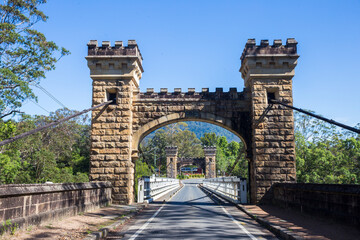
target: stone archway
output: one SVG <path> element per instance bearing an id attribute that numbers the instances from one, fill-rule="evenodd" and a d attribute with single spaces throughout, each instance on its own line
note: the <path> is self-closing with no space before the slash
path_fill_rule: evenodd
<path id="1" fill-rule="evenodd" d="M 201 168 L 205 170 L 205 178 L 212 178 L 216 177 L 216 147 L 203 147 L 204 153 L 205 158 L 178 158 L 178 152 L 177 147 L 165 147 L 166 156 L 166 160 L 167 166 L 166 165 L 167 173 L 167 177 L 176 178 L 178 171 L 182 166 L 187 165 L 196 165 Z"/>
<path id="2" fill-rule="evenodd" d="M 191 87 L 185 92 L 176 87 L 172 93 L 165 88 L 161 88 L 156 94 L 153 89 L 149 89 L 145 92 L 140 92 L 139 83 L 143 72 L 142 63 L 142 56 L 135 40 L 128 40 L 128 46 L 123 46 L 122 41 L 116 41 L 114 47 L 107 41 L 102 42 L 102 46 L 98 46 L 97 41 L 90 41 L 88 45 L 88 54 L 86 58 L 90 69 L 90 76 L 93 80 L 93 106 L 112 99 L 114 103 L 103 109 L 95 109 L 92 114 L 90 180 L 95 181 L 110 181 L 113 186 L 113 202 L 127 204 L 133 202 L 134 162 L 138 156 L 138 143 L 147 133 L 172 122 L 188 120 L 204 121 L 219 125 L 231 131 L 241 137 L 245 144 L 249 163 L 250 196 L 253 203 L 258 202 L 274 182 L 296 181 L 295 160 L 295 152 L 292 110 L 286 109 L 280 106 L 274 106 L 264 118 L 260 117 L 268 106 L 268 98 L 273 98 L 292 105 L 292 80 L 298 57 L 297 52 L 297 42 L 293 39 L 288 39 L 285 46 L 280 40 L 275 40 L 273 45 L 269 45 L 269 41 L 264 40 L 257 46 L 254 39 L 249 39 L 242 54 L 240 71 L 245 84 L 244 90 L 239 92 L 236 88 L 230 88 L 229 92 L 224 92 L 222 88 L 217 88 L 215 92 L 209 92 L 209 88 L 203 88 L 201 92 L 197 92 Z"/>

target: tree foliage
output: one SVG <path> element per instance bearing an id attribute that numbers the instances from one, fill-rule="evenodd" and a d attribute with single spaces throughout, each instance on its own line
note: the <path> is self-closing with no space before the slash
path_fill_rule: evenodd
<path id="1" fill-rule="evenodd" d="M 0 183 L 42 183 L 47 181 L 58 182 L 81 182 L 88 181 L 89 164 L 90 128 L 86 116 L 79 117 L 16 141 L 10 144 L 3 146 L 0 150 Z M 0 129 L 3 130 L 0 134 L 7 137 L 25 132 L 54 121 L 68 116 L 74 114 L 74 112 L 66 109 L 61 109 L 47 116 L 38 116 L 32 117 L 25 115 L 17 122 L 14 121 L 0 122 Z"/>
<path id="2" fill-rule="evenodd" d="M 298 182 L 313 183 L 326 183 L 349 184 L 360 184 L 360 135 L 344 131 L 332 125 L 303 114 L 295 113 L 295 136 L 296 150 L 297 178 Z"/>
<path id="3" fill-rule="evenodd" d="M 218 136 L 213 132 L 205 133 L 200 139 L 196 137 L 196 133 L 189 130 L 185 122 L 180 122 L 182 123 L 171 124 L 157 131 L 153 134 L 151 134 L 152 138 L 146 138 L 141 145 L 141 159 L 150 166 L 155 167 L 161 166 L 161 173 L 166 174 L 166 161 L 165 146 L 178 146 L 178 157 L 184 157 L 193 158 L 204 157 L 203 148 L 205 146 L 216 146 L 217 148 L 216 162 L 218 170 L 225 174 L 230 174 L 231 169 L 238 157 L 241 158 L 237 165 L 235 167 L 232 172 L 233 175 L 238 175 L 245 176 L 247 173 L 247 162 L 240 150 L 243 150 L 243 144 L 233 141 L 228 144 L 226 136 Z M 156 160 L 156 166 L 155 163 L 155 158 Z"/>
<path id="4" fill-rule="evenodd" d="M 217 150 L 216 155 L 216 165 L 217 173 L 223 176 L 237 176 L 246 177 L 248 173 L 247 167 L 247 161 L 245 158 L 244 149 L 244 145 L 242 142 L 238 142 L 232 141 L 229 144 L 225 136 L 217 136 L 215 133 L 211 132 L 209 133 L 205 133 L 203 137 L 200 138 L 203 146 L 216 146 Z"/>
<path id="5" fill-rule="evenodd" d="M 188 130 L 187 128 L 187 124 L 183 122 L 179 122 L 181 123 L 170 124 L 163 128 L 156 131 L 152 138 L 147 138 L 142 142 L 140 146 L 141 152 L 141 157 L 147 164 L 156 168 L 161 165 L 161 173 L 165 174 L 166 170 L 166 158 L 165 147 L 170 146 L 178 146 L 178 157 L 188 157 L 195 158 L 203 156 L 203 150 L 201 145 L 201 141 L 196 137 L 195 133 Z"/>
<path id="6" fill-rule="evenodd" d="M 63 56 L 69 54 L 67 50 L 59 47 L 53 42 L 46 39 L 45 35 L 33 28 L 36 23 L 46 21 L 48 17 L 43 12 L 39 10 L 39 6 L 47 2 L 45 0 L 5 0 L 0 6 L 0 118 L 10 115 L 18 111 L 24 101 L 28 99 L 32 99 L 37 100 L 30 86 L 39 83 L 45 76 L 45 72 L 55 69 L 55 63 Z"/>

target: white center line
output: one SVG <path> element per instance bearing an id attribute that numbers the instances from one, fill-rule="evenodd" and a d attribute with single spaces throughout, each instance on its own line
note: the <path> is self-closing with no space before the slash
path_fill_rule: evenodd
<path id="1" fill-rule="evenodd" d="M 257 238 L 252 235 L 248 230 L 236 221 L 230 213 L 222 206 L 220 206 L 223 210 L 229 217 L 230 219 L 231 217 L 232 221 L 238 225 L 252 240 L 257 240 Z"/>

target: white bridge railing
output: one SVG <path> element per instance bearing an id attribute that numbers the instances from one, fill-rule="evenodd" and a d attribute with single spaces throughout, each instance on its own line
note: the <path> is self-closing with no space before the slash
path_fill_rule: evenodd
<path id="1" fill-rule="evenodd" d="M 148 176 L 144 176 L 140 178 L 139 177 L 138 186 L 138 203 L 149 202 L 151 202 L 161 197 L 169 192 L 174 190 L 180 187 L 180 181 L 179 179 L 167 178 L 155 177 L 154 175 L 150 177 Z"/>
<path id="2" fill-rule="evenodd" d="M 221 177 L 217 178 L 203 179 L 203 187 L 204 187 L 209 190 L 218 194 L 232 202 L 237 203 L 243 203 L 241 204 L 247 203 L 247 187 L 246 180 L 245 178 L 233 177 Z"/>

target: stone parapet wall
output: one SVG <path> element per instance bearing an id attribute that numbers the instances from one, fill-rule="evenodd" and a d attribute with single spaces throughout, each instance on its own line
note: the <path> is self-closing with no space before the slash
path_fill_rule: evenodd
<path id="1" fill-rule="evenodd" d="M 124 46 L 122 41 L 115 41 L 115 45 L 113 46 L 112 47 L 110 41 L 102 41 L 102 46 L 98 46 L 98 41 L 96 40 L 91 40 L 88 44 L 88 56 L 138 56 L 142 61 L 142 57 L 139 49 L 135 40 L 128 40 L 128 46 Z"/>
<path id="2" fill-rule="evenodd" d="M 260 41 L 260 45 L 256 45 L 256 43 L 255 39 L 248 39 L 240 59 L 243 60 L 247 57 L 252 56 L 256 57 L 258 55 L 269 55 L 270 57 L 273 55 L 296 55 L 297 53 L 297 41 L 293 38 L 288 38 L 285 45 L 282 44 L 282 40 L 278 39 L 273 41 L 273 45 L 269 45 L 269 41 L 267 40 L 262 40 Z"/>
<path id="3" fill-rule="evenodd" d="M 184 93 L 181 88 L 175 88 L 173 92 L 168 92 L 168 88 L 161 88 L 159 92 L 154 92 L 154 88 L 147 88 L 147 92 L 141 92 L 138 96 L 138 100 L 161 99 L 172 99 L 181 98 L 182 100 L 191 99 L 200 99 L 213 100 L 217 99 L 226 100 L 245 100 L 246 96 L 246 92 L 238 92 L 236 88 L 229 88 L 230 91 L 224 92 L 223 88 L 216 88 L 216 92 L 209 92 L 209 88 L 202 88 L 202 92 L 196 92 L 194 88 L 190 88 Z"/>
<path id="4" fill-rule="evenodd" d="M 3 232 L 4 223 L 7 221 L 19 227 L 31 225 L 36 225 L 46 221 L 54 220 L 60 217 L 74 215 L 80 212 L 92 210 L 111 203 L 111 184 L 108 182 L 93 182 L 91 183 L 75 183 L 53 184 L 22 184 L 0 185 L 0 232 Z"/>
<path id="5" fill-rule="evenodd" d="M 352 224 L 360 226 L 360 185 L 322 184 L 287 183 L 276 183 L 272 186 L 271 191 L 264 197 L 270 202 L 279 206 L 283 207 L 296 209 L 307 213 L 308 214 L 331 218 L 348 224 Z"/>

